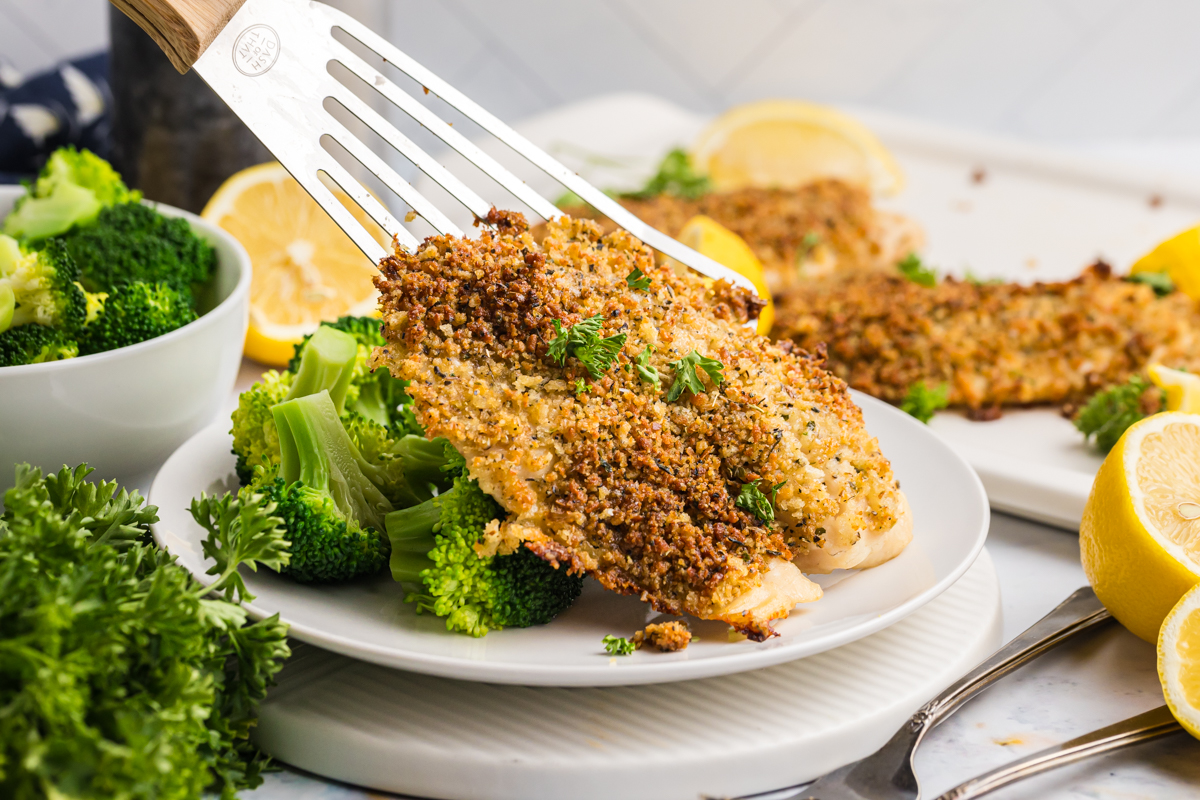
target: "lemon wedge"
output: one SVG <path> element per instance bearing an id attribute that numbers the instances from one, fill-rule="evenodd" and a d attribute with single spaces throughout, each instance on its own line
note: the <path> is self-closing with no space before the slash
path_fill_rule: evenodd
<path id="1" fill-rule="evenodd" d="M 1081 556 L 1084 570 L 1099 599 L 1126 628 L 1147 641 L 1156 642 L 1163 621 L 1182 596 L 1200 581 L 1200 415 L 1167 411 L 1147 418 L 1130 427 L 1109 453 L 1097 475 L 1086 504 L 1080 528 Z"/>
<path id="2" fill-rule="evenodd" d="M 880 195 L 893 195 L 903 187 L 903 173 L 887 149 L 865 126 L 849 116 L 830 107 L 794 100 L 766 100 L 736 107 L 719 116 L 699 137 L 690 152 L 693 165 L 708 176 L 717 192 L 752 186 L 792 188 L 823 178 L 837 178 Z"/>
<path id="3" fill-rule="evenodd" d="M 767 305 L 761 310 L 756 330 L 765 336 L 773 325 L 774 309 L 762 264 L 747 243 L 739 236 L 705 215 L 695 215 L 686 222 L 677 237 L 679 241 L 704 255 L 733 270 L 752 282 L 760 297 L 767 299 Z"/>
<path id="4" fill-rule="evenodd" d="M 1152 382 L 1166 392 L 1166 411 L 1181 411 L 1187 413 L 1200 413 L 1200 374 L 1196 374 L 1168 368 L 1160 364 L 1152 364 L 1147 367 L 1147 372 Z"/>
<path id="5" fill-rule="evenodd" d="M 1164 622 L 1158 637 L 1158 671 L 1167 705 L 1176 719 L 1193 736 L 1200 738 L 1200 588 L 1187 592 L 1171 611 Z"/>
<path id="6" fill-rule="evenodd" d="M 1132 265 L 1131 274 L 1151 272 L 1166 273 L 1178 289 L 1193 299 L 1200 299 L 1200 225 L 1186 230 L 1162 242 Z"/>
<path id="7" fill-rule="evenodd" d="M 242 170 L 221 184 L 200 215 L 231 233 L 249 252 L 253 269 L 250 293 L 250 320 L 244 351 L 247 356 L 268 365 L 283 366 L 292 357 L 294 346 L 322 322 L 344 315 L 370 315 L 377 312 L 377 293 L 371 281 L 377 269 L 280 164 L 272 162 Z M 382 244 L 387 245 L 386 236 L 344 192 L 332 186 L 333 193 Z"/>

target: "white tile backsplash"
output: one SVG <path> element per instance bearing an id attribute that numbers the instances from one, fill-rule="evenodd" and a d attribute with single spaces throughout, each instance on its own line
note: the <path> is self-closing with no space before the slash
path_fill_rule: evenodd
<path id="1" fill-rule="evenodd" d="M 514 120 L 581 97 L 622 90 L 649 91 L 699 111 L 716 112 L 734 103 L 770 96 L 798 97 L 871 106 L 1007 135 L 1061 142 L 1168 137 L 1200 139 L 1200 61 L 1195 55 L 1200 29 L 1200 5 L 1192 0 L 679 0 L 514 0 L 500 5 L 482 0 L 339 0 L 337 4 L 378 28 L 401 47 L 503 118 Z M 0 60 L 28 73 L 47 68 L 60 59 L 94 52 L 107 46 L 106 0 L 0 0 Z"/>

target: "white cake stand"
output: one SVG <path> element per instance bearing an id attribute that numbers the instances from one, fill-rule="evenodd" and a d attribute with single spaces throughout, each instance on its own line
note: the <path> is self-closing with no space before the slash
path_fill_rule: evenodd
<path id="1" fill-rule="evenodd" d="M 280 760 L 319 775 L 375 789 L 449 800 L 694 800 L 701 795 L 729 796 L 764 791 L 802 782 L 873 752 L 920 706 L 999 646 L 1001 626 L 999 588 L 990 556 L 984 551 L 968 572 L 940 597 L 894 626 L 843 647 L 786 664 L 729 676 L 666 684 L 604 688 L 547 688 L 478 684 L 397 671 L 301 645 L 263 706 L 255 737 L 260 746 Z"/>

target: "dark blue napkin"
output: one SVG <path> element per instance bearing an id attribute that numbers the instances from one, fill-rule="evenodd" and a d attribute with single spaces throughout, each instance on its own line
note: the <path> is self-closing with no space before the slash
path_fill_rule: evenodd
<path id="1" fill-rule="evenodd" d="M 112 97 L 108 80 L 108 53 L 101 54 L 65 63 L 51 71 L 38 74 L 12 86 L 0 85 L 0 183 L 14 183 L 37 174 L 51 152 L 61 146 L 70 145 L 90 150 L 107 159 L 110 151 Z"/>

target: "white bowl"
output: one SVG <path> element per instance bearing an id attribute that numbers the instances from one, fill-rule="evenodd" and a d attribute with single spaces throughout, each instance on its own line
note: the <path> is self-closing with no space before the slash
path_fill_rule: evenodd
<path id="1" fill-rule="evenodd" d="M 85 462 L 97 470 L 97 477 L 131 481 L 156 469 L 176 448 L 213 419 L 231 393 L 240 365 L 248 318 L 248 300 L 251 270 L 249 257 L 241 245 L 226 232 L 193 214 L 166 205 L 150 204 L 163 215 L 186 218 L 196 233 L 216 248 L 218 267 L 206 301 L 201 300 L 201 316 L 190 324 L 155 339 L 111 351 L 56 362 L 0 368 L 0 487 L 11 486 L 14 464 L 25 460 L 48 471 Z M 20 187 L 0 185 L 0 219 L 7 215 L 24 190 Z"/>

